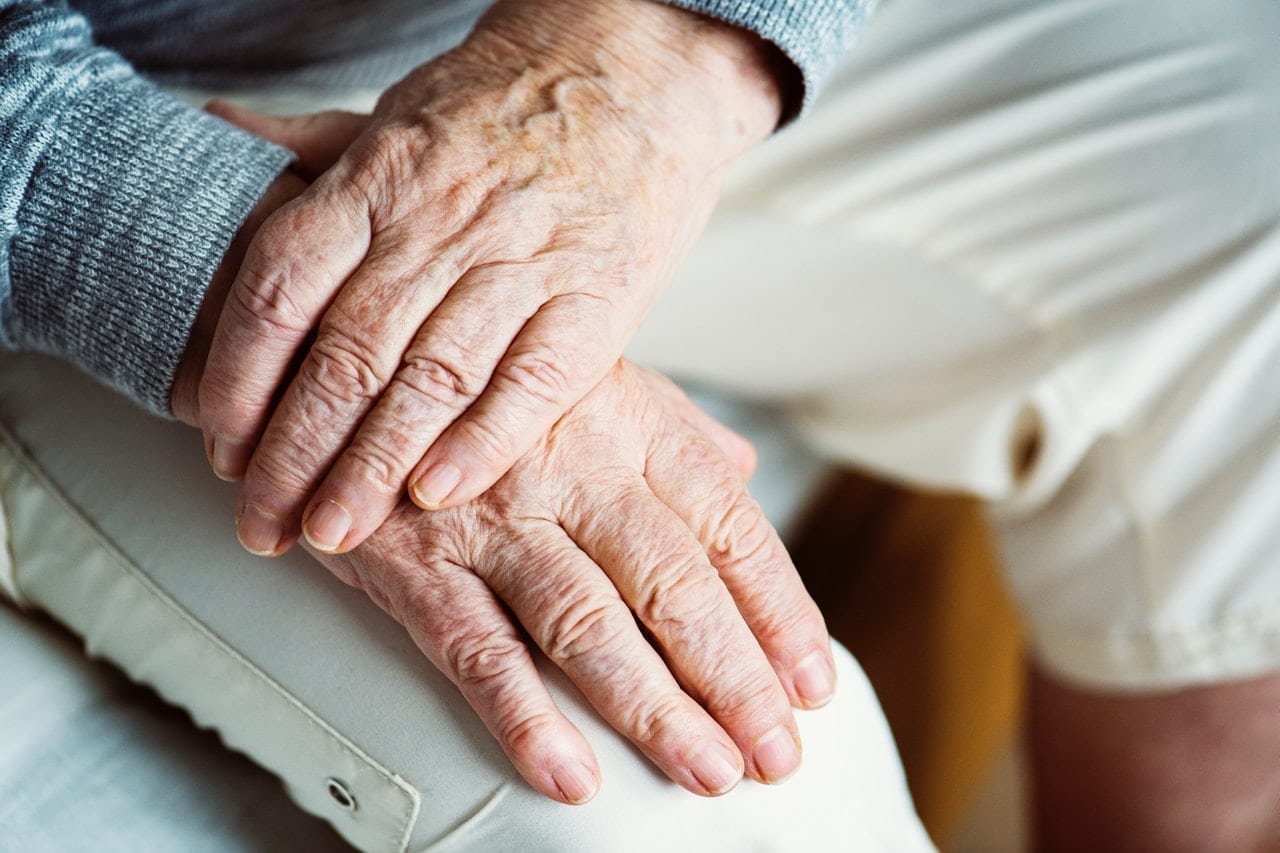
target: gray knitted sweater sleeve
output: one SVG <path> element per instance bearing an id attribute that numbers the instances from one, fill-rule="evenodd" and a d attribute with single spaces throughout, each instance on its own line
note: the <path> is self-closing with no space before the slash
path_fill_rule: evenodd
<path id="1" fill-rule="evenodd" d="M 289 153 L 178 101 L 139 76 L 120 54 L 95 44 L 87 20 L 58 0 L 0 0 L 0 348 L 48 352 L 73 362 L 156 413 L 167 414 L 171 384 L 205 290 L 235 232 L 262 193 L 288 162 Z M 262 60 L 248 42 L 257 34 L 306 42 L 307 32 L 278 33 L 271 25 L 292 20 L 302 0 L 220 0 L 216 16 L 202 0 L 150 0 L 146 3 L 79 0 L 105 24 L 146 14 L 155 23 L 114 32 L 118 45 L 140 38 L 129 46 L 158 66 L 181 70 L 186 59 L 179 43 L 169 44 L 165 16 L 185 9 L 187 26 L 219 26 L 220 61 L 251 75 Z M 877 0 L 664 0 L 751 30 L 777 45 L 802 71 L 807 105 Z M 404 0 L 406 13 L 431 0 Z M 258 23 L 246 32 L 240 12 Z M 309 37 L 332 39 L 319 29 Z M 369 61 L 375 69 L 396 63 Z"/>
<path id="2" fill-rule="evenodd" d="M 810 104 L 833 67 L 850 45 L 880 0 L 661 0 L 669 5 L 701 13 L 754 32 L 776 45 L 800 70 L 804 86 L 802 110 Z"/>
<path id="3" fill-rule="evenodd" d="M 289 153 L 174 99 L 139 77 L 119 55 L 94 45 L 87 22 L 60 3 L 0 1 L 0 347 L 52 353 L 68 359 L 158 414 L 168 414 L 168 392 L 205 290 L 236 231 L 260 196 L 288 162 Z"/>

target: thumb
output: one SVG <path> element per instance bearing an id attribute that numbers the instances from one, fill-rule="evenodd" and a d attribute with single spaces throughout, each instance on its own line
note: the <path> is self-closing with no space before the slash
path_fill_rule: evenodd
<path id="1" fill-rule="evenodd" d="M 243 129 L 291 150 L 298 156 L 292 169 L 310 182 L 333 165 L 370 123 L 370 115 L 333 110 L 294 116 L 273 116 L 220 100 L 212 100 L 205 107 L 206 111 Z"/>

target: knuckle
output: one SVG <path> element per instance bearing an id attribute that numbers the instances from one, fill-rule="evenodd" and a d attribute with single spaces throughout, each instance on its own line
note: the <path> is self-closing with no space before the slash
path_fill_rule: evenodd
<path id="1" fill-rule="evenodd" d="M 620 600 L 589 596 L 564 609 L 549 621 L 542 646 L 550 658 L 558 662 L 579 661 L 615 647 L 621 642 L 628 627 L 632 624 L 630 614 Z"/>
<path id="2" fill-rule="evenodd" d="M 753 624 L 756 637 L 771 643 L 801 640 L 805 642 L 816 636 L 825 636 L 825 627 L 817 606 L 807 592 L 786 551 L 767 520 L 752 500 L 744 495 L 720 519 L 708 550 L 712 562 L 730 583 L 736 580 L 734 596 L 740 606 L 748 607 L 755 616 Z"/>
<path id="3" fill-rule="evenodd" d="M 699 559 L 691 557 L 670 563 L 667 567 L 654 572 L 647 582 L 636 604 L 635 612 L 642 622 L 658 634 L 685 633 L 707 618 L 710 609 L 716 605 L 724 592 L 723 585 L 714 571 Z"/>
<path id="4" fill-rule="evenodd" d="M 289 262 L 282 263 L 272 258 L 287 257 L 286 253 L 272 252 L 269 240 L 267 245 L 247 257 L 237 276 L 237 286 L 232 289 L 231 310 L 254 326 L 256 331 L 265 336 L 276 334 L 294 335 L 306 332 L 310 326 L 307 315 L 293 295 L 299 281 Z"/>
<path id="5" fill-rule="evenodd" d="M 316 458 L 314 451 L 310 450 L 307 442 L 297 440 L 292 436 L 280 437 L 263 451 L 256 453 L 252 461 L 251 472 L 248 476 L 254 492 L 263 495 L 284 495 L 295 497 L 309 491 L 317 472 L 323 470 L 323 460 Z"/>
<path id="6" fill-rule="evenodd" d="M 506 633 L 483 633 L 471 631 L 458 634 L 447 647 L 446 658 L 460 685 L 481 687 L 510 679 L 525 662 L 527 650 L 517 637 Z"/>
<path id="7" fill-rule="evenodd" d="M 417 186 L 420 182 L 418 176 L 431 173 L 428 163 L 434 141 L 426 128 L 416 123 L 383 123 L 372 128 L 364 134 L 355 152 L 359 166 L 355 178 L 375 206 L 393 200 L 385 195 L 390 188 Z"/>
<path id="8" fill-rule="evenodd" d="M 773 605 L 762 607 L 756 621 L 755 633 L 762 643 L 768 644 L 772 653 L 798 654 L 812 647 L 821 645 L 826 641 L 827 632 L 821 612 L 805 592 L 797 577 L 794 595 L 768 596 Z"/>
<path id="9" fill-rule="evenodd" d="M 531 710 L 522 703 L 516 702 L 498 709 L 493 724 L 495 733 L 501 742 L 505 743 L 510 751 L 520 755 L 524 755 L 536 752 L 540 743 L 545 742 L 554 736 L 559 727 L 558 720 L 554 714 L 548 710 Z"/>
<path id="10" fill-rule="evenodd" d="M 492 189 L 492 180 L 486 180 L 474 174 L 465 176 L 461 173 L 456 173 L 435 199 L 434 207 L 444 227 L 454 231 L 460 231 L 474 225 L 489 200 Z"/>
<path id="11" fill-rule="evenodd" d="M 668 732 L 679 732 L 687 728 L 683 723 L 685 704 L 683 698 L 677 695 L 667 694 L 631 707 L 624 715 L 623 728 L 636 743 L 649 744 L 660 743 L 668 739 Z"/>
<path id="12" fill-rule="evenodd" d="M 371 487 L 380 494 L 386 496 L 396 495 L 403 489 L 406 477 L 405 454 L 404 449 L 390 446 L 388 442 L 396 442 L 396 436 L 386 437 L 380 433 L 361 437 L 350 445 L 345 453 L 347 467 L 343 473 L 349 475 L 353 485 Z"/>
<path id="13" fill-rule="evenodd" d="M 777 715 L 784 715 L 789 707 L 776 676 L 770 671 L 753 671 L 749 677 L 736 679 L 718 678 L 713 681 L 716 690 L 707 699 L 708 708 L 717 718 L 758 720 L 762 709 L 772 709 Z"/>
<path id="14" fill-rule="evenodd" d="M 511 453 L 511 448 L 514 443 L 514 433 L 515 425 L 484 417 L 464 417 L 457 422 L 456 428 L 459 435 L 467 447 L 482 460 L 494 467 L 498 467 L 505 463 Z"/>
<path id="15" fill-rule="evenodd" d="M 741 493 L 726 510 L 720 513 L 711 532 L 708 553 L 713 563 L 723 568 L 758 562 L 773 557 L 775 539 L 772 528 L 753 500 Z"/>
<path id="16" fill-rule="evenodd" d="M 406 355 L 404 367 L 397 376 L 397 380 L 419 396 L 448 407 L 458 408 L 474 399 L 481 389 L 471 370 L 463 367 L 460 360 L 412 351 Z"/>
<path id="17" fill-rule="evenodd" d="M 695 474 L 698 485 L 700 505 L 706 515 L 718 515 L 725 512 L 725 508 L 741 501 L 746 494 L 742 476 L 734 460 L 719 446 L 701 432 L 690 433 L 687 423 L 682 422 L 677 428 L 672 430 L 664 437 L 668 444 L 676 446 L 678 462 L 684 469 Z"/>
<path id="18" fill-rule="evenodd" d="M 368 346 L 352 336 L 335 331 L 321 329 L 304 364 L 300 376 L 310 391 L 325 400 L 345 404 L 365 402 L 376 398 L 387 384 L 378 356 Z"/>
<path id="19" fill-rule="evenodd" d="M 566 406 L 571 402 L 575 383 L 573 379 L 555 354 L 536 350 L 512 354 L 499 365 L 496 378 L 518 389 L 524 394 L 538 402 L 553 406 Z"/>

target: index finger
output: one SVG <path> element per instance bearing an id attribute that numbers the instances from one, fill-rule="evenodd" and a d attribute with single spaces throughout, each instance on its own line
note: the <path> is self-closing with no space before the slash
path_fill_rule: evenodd
<path id="1" fill-rule="evenodd" d="M 530 318 L 496 366 L 485 390 L 453 424 L 434 442 L 410 476 L 409 495 L 421 508 L 434 510 L 461 505 L 485 492 L 569 410 L 603 378 L 622 352 L 625 334 L 612 307 L 598 297 L 577 294 L 552 297 Z"/>
<path id="2" fill-rule="evenodd" d="M 397 572 L 384 562 L 374 568 L 368 556 L 358 551 L 346 559 L 317 553 L 319 560 L 332 567 L 344 559 L 364 560 L 366 576 L 379 576 L 381 589 L 374 598 L 406 628 L 414 643 L 441 672 L 454 683 L 526 781 L 544 795 L 573 805 L 589 801 L 600 785 L 600 769 L 593 752 L 580 731 L 559 710 L 537 670 L 525 640 L 489 587 L 473 572 L 437 553 Z"/>
<path id="3" fill-rule="evenodd" d="M 201 424 L 214 473 L 230 481 L 242 477 L 256 441 L 265 426 L 275 396 L 284 381 L 297 354 L 343 281 L 355 270 L 370 246 L 370 228 L 367 210 L 350 191 L 337 189 L 339 182 L 319 182 L 297 199 L 272 215 L 255 236 L 229 292 L 210 349 L 199 392 Z"/>

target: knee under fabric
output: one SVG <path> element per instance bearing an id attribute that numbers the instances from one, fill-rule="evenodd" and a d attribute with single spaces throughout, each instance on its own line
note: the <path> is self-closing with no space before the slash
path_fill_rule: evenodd
<path id="1" fill-rule="evenodd" d="M 911 804 L 889 732 L 864 675 L 840 649 L 838 698 L 820 711 L 797 713 L 806 756 L 798 776 L 778 787 L 745 782 L 723 799 L 698 799 L 668 781 L 598 718 L 559 674 L 541 667 L 557 701 L 597 750 L 605 780 L 599 796 L 587 806 L 569 807 L 546 800 L 526 786 L 453 686 L 429 665 L 400 628 L 357 591 L 345 587 L 301 551 L 272 562 L 249 556 L 236 543 L 230 522 L 235 488 L 210 477 L 195 432 L 150 418 L 64 366 L 39 357 L 0 357 L 0 494 L 9 529 L 15 585 L 26 604 L 46 611 L 84 637 L 89 652 L 113 661 L 282 779 L 295 803 L 328 821 L 354 845 L 367 850 L 838 850 L 930 850 Z"/>

